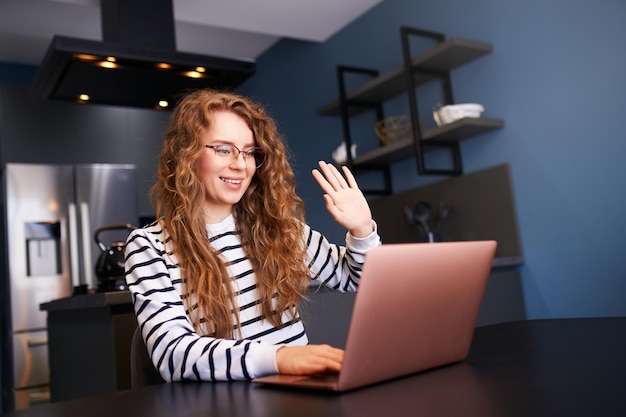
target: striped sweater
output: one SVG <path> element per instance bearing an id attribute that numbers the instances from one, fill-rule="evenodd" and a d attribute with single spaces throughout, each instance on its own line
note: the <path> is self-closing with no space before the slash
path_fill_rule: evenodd
<path id="1" fill-rule="evenodd" d="M 225 261 L 232 284 L 241 324 L 242 339 L 220 339 L 196 334 L 183 301 L 182 279 L 175 255 L 165 253 L 164 246 L 165 234 L 157 223 L 133 231 L 128 237 L 125 253 L 126 279 L 142 334 L 153 363 L 166 381 L 192 380 L 212 381 L 249 379 L 278 372 L 275 358 L 276 350 L 283 345 L 304 345 L 309 342 L 300 317 L 291 323 L 288 314 L 283 315 L 283 326 L 275 327 L 268 321 L 261 319 L 255 274 L 242 248 L 232 215 L 217 224 L 206 225 L 212 247 Z M 380 244 L 380 238 L 376 232 L 361 240 L 347 234 L 345 247 L 332 244 L 318 232 L 305 225 L 307 252 L 311 262 L 310 278 L 342 292 L 356 291 L 365 254 L 368 248 Z"/>

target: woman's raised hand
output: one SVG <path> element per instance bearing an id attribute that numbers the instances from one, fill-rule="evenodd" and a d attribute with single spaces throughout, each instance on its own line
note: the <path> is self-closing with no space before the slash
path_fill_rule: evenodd
<path id="1" fill-rule="evenodd" d="M 373 232 L 373 228 L 371 211 L 365 197 L 359 188 L 357 183 L 354 177 L 348 168 L 344 166 L 342 168 L 345 178 L 337 169 L 334 165 L 321 161 L 319 163 L 320 170 L 314 169 L 312 174 L 324 192 L 324 198 L 327 209 L 331 215 L 337 222 L 350 231 L 353 236 L 359 238 L 365 237 Z"/>

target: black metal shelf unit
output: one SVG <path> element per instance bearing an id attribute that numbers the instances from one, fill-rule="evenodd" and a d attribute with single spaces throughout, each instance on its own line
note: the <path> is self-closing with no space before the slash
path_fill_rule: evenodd
<path id="1" fill-rule="evenodd" d="M 377 193 L 391 193 L 388 164 L 412 157 L 416 157 L 418 173 L 422 175 L 463 175 L 459 143 L 462 140 L 503 127 L 504 123 L 501 119 L 485 118 L 464 118 L 449 124 L 426 130 L 422 127 L 418 114 L 416 88 L 433 80 L 441 80 L 443 86 L 444 104 L 454 104 L 450 76 L 450 71 L 492 52 L 493 48 L 491 44 L 462 38 L 451 38 L 446 40 L 444 34 L 406 27 L 401 27 L 400 31 L 403 51 L 403 64 L 382 75 L 375 70 L 342 66 L 338 67 L 339 98 L 319 107 L 316 114 L 324 116 L 338 116 L 342 118 L 344 139 L 348 150 L 352 143 L 349 124 L 350 117 L 375 108 L 378 120 L 383 119 L 382 103 L 406 92 L 408 96 L 412 133 L 411 138 L 394 142 L 353 158 L 348 151 L 348 166 L 354 169 L 382 170 L 385 174 L 385 189 L 370 191 Z M 444 147 L 451 150 L 454 165 L 453 169 L 429 169 L 425 166 L 424 147 Z M 437 44 L 427 51 L 411 58 L 410 43 L 410 36 L 418 36 L 435 40 Z M 370 74 L 373 78 L 348 92 L 345 87 L 345 74 L 350 73 Z"/>

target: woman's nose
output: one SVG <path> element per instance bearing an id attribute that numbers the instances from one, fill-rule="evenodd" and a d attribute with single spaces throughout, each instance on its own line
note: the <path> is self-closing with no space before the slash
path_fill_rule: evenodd
<path id="1" fill-rule="evenodd" d="M 247 162 L 243 152 L 239 152 L 232 160 L 231 162 L 231 166 L 235 166 L 239 169 L 245 169 Z"/>

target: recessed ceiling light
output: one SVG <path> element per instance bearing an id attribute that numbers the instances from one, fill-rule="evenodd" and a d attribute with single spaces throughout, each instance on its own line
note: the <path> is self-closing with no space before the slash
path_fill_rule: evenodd
<path id="1" fill-rule="evenodd" d="M 205 75 L 199 72 L 195 71 L 187 71 L 182 74 L 190 78 L 201 78 L 205 77 Z"/>
<path id="2" fill-rule="evenodd" d="M 93 55 L 87 54 L 82 54 L 78 53 L 72 55 L 72 58 L 81 61 L 98 61 L 102 59 L 101 57 Z"/>
<path id="3" fill-rule="evenodd" d="M 99 66 L 105 68 L 113 69 L 119 67 L 119 65 L 114 62 L 108 61 L 102 61 L 97 64 Z"/>

